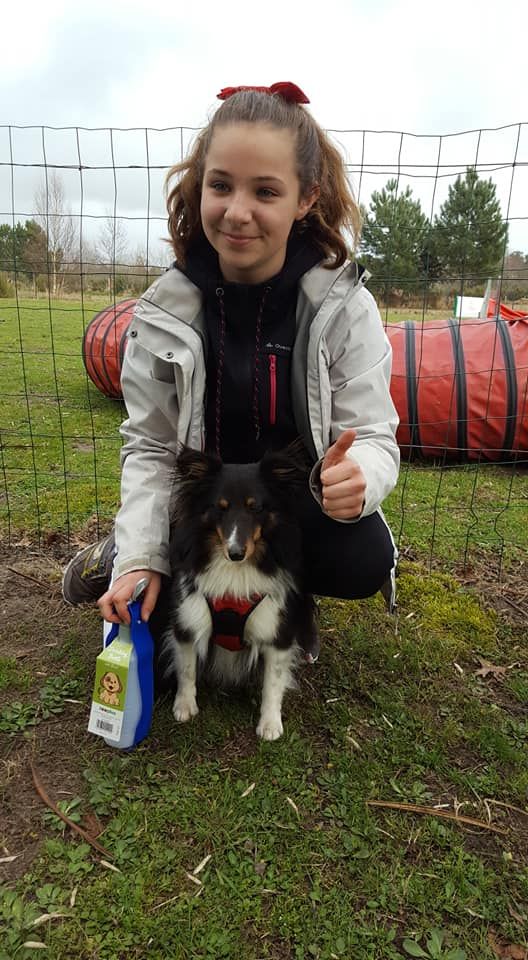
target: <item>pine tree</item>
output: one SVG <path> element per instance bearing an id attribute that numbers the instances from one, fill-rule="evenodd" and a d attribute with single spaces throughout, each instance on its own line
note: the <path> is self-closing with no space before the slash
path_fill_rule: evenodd
<path id="1" fill-rule="evenodd" d="M 426 247 L 429 230 L 429 222 L 421 209 L 420 202 L 412 199 L 412 190 L 408 187 L 399 192 L 398 180 L 390 179 L 382 190 L 373 192 L 370 204 L 370 212 L 365 214 L 361 246 L 361 259 L 372 272 L 377 286 L 382 282 L 387 293 L 399 290 L 409 293 L 417 286 L 424 274 L 423 254 Z"/>
<path id="2" fill-rule="evenodd" d="M 0 270 L 14 274 L 21 271 L 22 267 L 23 251 L 28 238 L 27 226 L 28 220 L 25 227 L 19 222 L 12 226 L 5 223 L 0 224 Z"/>
<path id="3" fill-rule="evenodd" d="M 433 232 L 434 250 L 442 265 L 443 276 L 456 280 L 463 280 L 480 284 L 500 272 L 507 242 L 508 226 L 503 220 L 500 204 L 496 196 L 496 188 L 492 180 L 481 180 L 475 168 L 467 168 L 465 176 L 460 175 L 449 189 L 448 197 L 435 220 Z"/>
<path id="4" fill-rule="evenodd" d="M 22 278 L 32 279 L 36 291 L 37 281 L 37 275 L 47 273 L 48 253 L 46 234 L 34 220 L 26 220 L 25 224 L 19 222 L 12 226 L 8 224 L 0 224 L 0 272 L 7 272 L 11 279 L 16 282 Z"/>
<path id="5" fill-rule="evenodd" d="M 22 260 L 22 269 L 28 278 L 32 280 L 35 294 L 37 293 L 38 281 L 38 276 L 47 276 L 49 271 L 49 256 L 46 233 L 35 220 L 28 220 L 25 225 L 26 235 L 26 241 L 23 249 Z"/>

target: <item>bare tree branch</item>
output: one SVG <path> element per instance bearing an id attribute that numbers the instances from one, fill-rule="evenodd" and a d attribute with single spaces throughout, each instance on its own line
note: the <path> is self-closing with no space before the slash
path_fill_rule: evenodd
<path id="1" fill-rule="evenodd" d="M 36 192 L 35 197 L 36 221 L 46 234 L 48 250 L 48 270 L 51 296 L 56 296 L 60 294 L 63 281 L 64 266 L 73 259 L 74 249 L 76 241 L 76 228 L 71 213 L 71 208 L 67 206 L 63 182 L 59 174 L 54 171 L 50 171 Z"/>

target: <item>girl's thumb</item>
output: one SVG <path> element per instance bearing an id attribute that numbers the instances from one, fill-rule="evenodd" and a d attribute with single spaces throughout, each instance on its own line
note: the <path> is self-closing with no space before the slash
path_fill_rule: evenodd
<path id="1" fill-rule="evenodd" d="M 356 431 L 351 428 L 345 430 L 333 445 L 327 451 L 323 463 L 323 470 L 336 465 L 344 459 L 347 451 L 353 443 L 356 437 Z"/>

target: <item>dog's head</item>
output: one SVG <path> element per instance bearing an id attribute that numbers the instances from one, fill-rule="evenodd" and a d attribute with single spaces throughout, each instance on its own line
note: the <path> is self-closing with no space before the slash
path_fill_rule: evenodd
<path id="1" fill-rule="evenodd" d="M 194 516 L 216 538 L 226 558 L 234 562 L 242 562 L 262 553 L 271 534 L 281 522 L 291 524 L 294 518 L 295 500 L 302 484 L 306 485 L 309 466 L 302 444 L 296 443 L 281 451 L 267 453 L 259 463 L 239 464 L 223 464 L 215 457 L 186 448 L 181 449 L 177 462 L 178 500 L 177 513 L 181 516 Z"/>
<path id="2" fill-rule="evenodd" d="M 111 671 L 107 671 L 101 679 L 101 686 L 105 688 L 109 693 L 117 693 L 121 692 L 122 688 L 121 682 L 118 677 L 115 673 Z"/>

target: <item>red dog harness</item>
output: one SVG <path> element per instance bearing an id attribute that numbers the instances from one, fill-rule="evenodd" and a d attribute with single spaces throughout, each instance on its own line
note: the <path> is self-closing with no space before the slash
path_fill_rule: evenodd
<path id="1" fill-rule="evenodd" d="M 232 652 L 238 652 L 244 650 L 243 638 L 244 630 L 247 619 L 264 597 L 255 593 L 251 598 L 238 598 L 228 595 L 219 598 L 207 599 L 212 618 L 213 628 L 213 642 Z"/>

